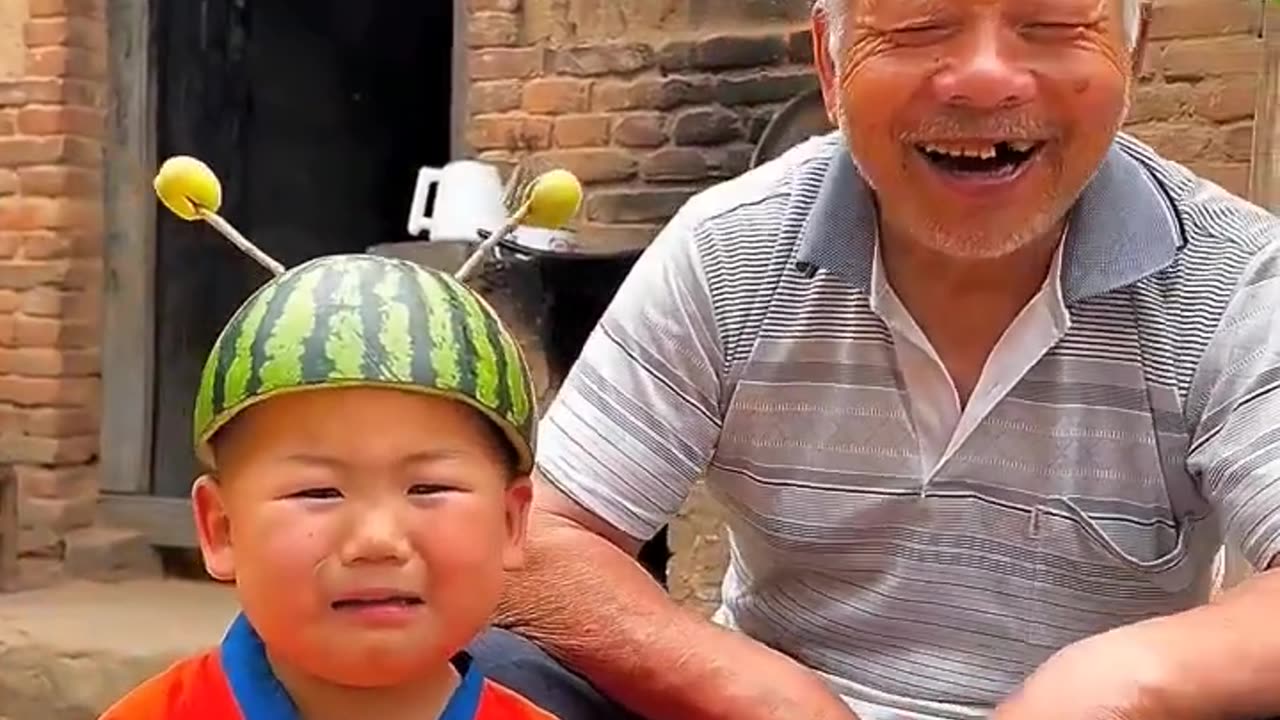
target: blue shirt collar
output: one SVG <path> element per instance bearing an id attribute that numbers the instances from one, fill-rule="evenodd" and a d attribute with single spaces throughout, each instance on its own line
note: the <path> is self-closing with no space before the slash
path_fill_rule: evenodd
<path id="1" fill-rule="evenodd" d="M 1174 260 L 1182 242 L 1182 233 L 1172 200 L 1155 178 L 1128 148 L 1123 135 L 1110 148 L 1101 165 L 1071 211 L 1062 262 L 1063 299 L 1069 303 L 1118 289 L 1164 268 Z M 872 191 L 858 171 L 839 132 L 833 132 L 825 146 L 832 155 L 828 163 L 815 163 L 799 172 L 824 172 L 820 189 L 802 227 L 796 263 L 800 270 L 811 274 L 818 268 L 839 274 L 858 287 L 870 290 L 879 216 Z"/>
<path id="2" fill-rule="evenodd" d="M 299 720 L 297 708 L 270 667 L 263 642 L 244 615 L 240 613 L 232 623 L 221 644 L 221 663 L 233 695 L 245 720 Z M 473 666 L 469 657 L 464 654 L 454 659 L 454 663 L 461 677 L 460 682 L 439 720 L 474 720 L 478 711 L 484 680 L 482 674 Z"/>

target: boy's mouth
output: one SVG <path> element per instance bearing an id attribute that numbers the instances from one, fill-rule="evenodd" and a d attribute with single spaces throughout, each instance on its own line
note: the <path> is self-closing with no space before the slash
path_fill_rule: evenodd
<path id="1" fill-rule="evenodd" d="M 422 605 L 424 601 L 417 595 L 383 591 L 374 591 L 354 594 L 340 598 L 331 603 L 331 607 L 335 610 L 360 610 L 408 608 Z"/>

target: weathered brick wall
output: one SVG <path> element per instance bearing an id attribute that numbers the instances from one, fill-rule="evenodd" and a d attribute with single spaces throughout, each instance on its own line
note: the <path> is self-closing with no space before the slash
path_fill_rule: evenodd
<path id="1" fill-rule="evenodd" d="M 467 138 L 478 157 L 504 163 L 529 155 L 561 163 L 580 174 L 589 187 L 582 233 L 605 246 L 644 244 L 691 192 L 745 170 L 755 141 L 779 104 L 814 83 L 809 67 L 808 0 L 470 0 L 470 121 Z M 1157 0 L 1146 66 L 1127 128 L 1167 155 L 1242 195 L 1247 193 L 1255 89 L 1261 64 L 1258 3 L 1253 0 Z M 707 495 L 699 489 L 673 528 L 673 595 L 705 609 L 714 605 L 725 556 L 722 531 Z"/>
<path id="2" fill-rule="evenodd" d="M 778 104 L 816 83 L 806 64 L 811 53 L 808 34 L 782 11 L 755 8 L 783 3 L 727 3 L 721 16 L 697 2 L 652 0 L 613 4 L 535 0 L 471 0 L 470 119 L 466 140 L 481 159 L 502 162 L 529 155 L 570 168 L 589 186 L 580 233 L 591 241 L 611 246 L 646 244 L 659 224 L 698 188 L 746 170 L 754 143 Z M 766 16 L 761 25 L 742 33 L 722 29 L 754 14 Z"/>
<path id="3" fill-rule="evenodd" d="M 1261 4 L 1252 0 L 1159 0 L 1155 6 L 1145 72 L 1129 120 L 1128 129 L 1164 154 L 1243 197 L 1248 195 L 1256 93 L 1262 67 L 1262 42 L 1260 38 Z"/>
<path id="4" fill-rule="evenodd" d="M 3 0 L 0 48 L 13 47 L 15 29 L 22 45 L 21 66 L 0 67 L 0 464 L 13 464 L 19 477 L 22 550 L 28 556 L 61 560 L 69 536 L 93 522 L 96 499 L 95 461 L 98 450 L 99 404 L 99 318 L 101 302 L 102 179 L 106 63 L 103 0 Z"/>

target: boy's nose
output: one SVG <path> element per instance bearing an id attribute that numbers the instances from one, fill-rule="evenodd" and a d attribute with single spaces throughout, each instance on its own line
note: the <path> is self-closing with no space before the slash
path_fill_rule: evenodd
<path id="1" fill-rule="evenodd" d="M 395 512 L 391 510 L 366 508 L 353 522 L 351 531 L 342 549 L 342 561 L 347 565 L 364 564 L 402 564 L 409 559 L 409 543 Z"/>

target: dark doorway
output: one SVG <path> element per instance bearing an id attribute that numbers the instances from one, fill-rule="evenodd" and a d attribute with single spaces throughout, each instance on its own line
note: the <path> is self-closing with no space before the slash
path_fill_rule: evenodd
<path id="1" fill-rule="evenodd" d="M 450 155 L 453 21 L 450 0 L 252 0 L 158 0 L 152 3 L 157 80 L 157 154 L 161 159 L 176 154 L 191 154 L 207 162 L 223 180 L 223 216 L 288 267 L 318 255 L 362 250 L 374 244 L 406 239 L 404 227 L 418 167 L 446 163 Z M 269 275 L 202 223 L 186 223 L 160 212 L 157 230 L 155 429 L 153 447 L 154 495 L 185 497 L 197 466 L 191 450 L 191 411 L 203 361 L 219 330 L 236 308 Z"/>

